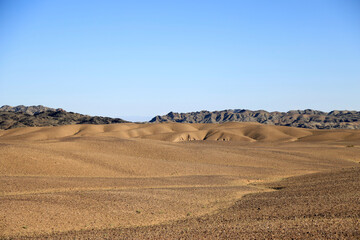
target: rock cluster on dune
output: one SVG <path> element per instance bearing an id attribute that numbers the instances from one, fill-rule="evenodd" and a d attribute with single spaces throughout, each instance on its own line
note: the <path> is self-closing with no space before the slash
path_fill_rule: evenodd
<path id="1" fill-rule="evenodd" d="M 45 107 L 40 105 L 38 106 L 31 106 L 27 107 L 22 105 L 14 107 L 6 105 L 0 108 L 0 129 L 8 129 L 20 127 L 31 127 L 54 126 L 62 125 L 81 124 L 103 124 L 118 123 L 122 123 L 127 122 L 122 119 L 118 118 L 114 118 L 95 116 L 90 116 L 72 112 L 68 112 L 60 108 L 57 109 Z"/>
<path id="2" fill-rule="evenodd" d="M 262 110 L 254 111 L 242 109 L 237 109 L 233 110 L 213 111 L 214 112 L 206 111 L 183 113 L 177 113 L 171 112 L 166 115 L 154 117 L 150 122 L 171 122 L 194 123 L 213 123 L 236 122 L 258 122 L 264 124 L 269 124 L 273 125 L 297 127 L 315 129 L 334 129 L 338 128 L 343 129 L 360 129 L 360 112 L 356 111 L 337 111 L 325 112 L 308 109 L 306 110 L 296 110 L 285 112 L 269 112 Z"/>

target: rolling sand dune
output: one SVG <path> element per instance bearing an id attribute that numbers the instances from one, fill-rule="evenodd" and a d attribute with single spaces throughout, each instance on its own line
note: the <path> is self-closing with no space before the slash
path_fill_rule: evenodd
<path id="1" fill-rule="evenodd" d="M 245 194 L 272 191 L 265 183 L 280 180 L 287 177 L 319 172 L 339 171 L 344 168 L 358 167 L 360 160 L 360 130 L 316 130 L 264 125 L 255 123 L 195 124 L 165 123 L 159 124 L 141 124 L 125 123 L 105 125 L 72 125 L 52 127 L 16 128 L 0 132 L 0 237 L 38 236 L 69 231 L 115 229 L 126 227 L 145 226 L 183 219 L 192 219 L 207 214 L 212 215 L 222 209 L 230 207 Z"/>
<path id="2" fill-rule="evenodd" d="M 196 140 L 237 141 L 247 141 L 251 142 L 258 141 L 272 141 L 276 142 L 283 141 L 298 141 L 302 140 L 311 141 L 335 141 L 360 140 L 359 130 L 318 130 L 264 125 L 257 123 L 242 123 L 232 122 L 221 124 L 197 124 L 175 123 L 149 124 L 136 124 L 132 123 L 122 124 L 96 125 L 82 124 L 84 125 L 70 125 L 54 127 L 46 127 L 18 128 L 0 132 L 1 139 L 10 140 L 14 140 L 18 139 L 25 140 L 45 140 L 58 139 L 68 137 L 94 136 L 98 137 L 103 136 L 125 139 L 135 138 L 148 139 L 176 142 Z"/>

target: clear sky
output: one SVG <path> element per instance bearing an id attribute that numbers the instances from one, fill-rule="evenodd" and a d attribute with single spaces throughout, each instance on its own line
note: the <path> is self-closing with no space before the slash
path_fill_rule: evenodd
<path id="1" fill-rule="evenodd" d="M 311 108 L 326 111 L 337 109 L 360 110 L 360 0 L 301 0 L 295 1 L 281 0 L 233 0 L 212 1 L 184 0 L 165 1 L 77 0 L 0 0 L 0 105 L 44 105 L 87 114 L 120 117 L 130 120 L 147 120 L 153 116 L 171 111 L 181 112 L 242 108 L 254 110 L 282 111 Z"/>

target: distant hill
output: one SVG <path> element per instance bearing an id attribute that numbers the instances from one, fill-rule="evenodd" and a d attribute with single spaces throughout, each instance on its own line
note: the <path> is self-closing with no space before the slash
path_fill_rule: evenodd
<path id="1" fill-rule="evenodd" d="M 360 111 L 338 111 L 324 112 L 310 109 L 302 110 L 296 110 L 285 112 L 269 112 L 262 110 L 253 111 L 242 109 L 233 109 L 235 110 L 209 111 L 203 111 L 184 113 L 177 113 L 171 112 L 166 115 L 153 117 L 150 122 L 155 123 L 168 122 L 191 123 L 214 123 L 237 122 L 256 122 L 265 124 L 315 129 L 360 129 Z M 77 124 L 102 124 L 121 123 L 128 122 L 123 119 L 97 116 L 90 116 L 72 112 L 68 112 L 60 108 L 51 108 L 40 105 L 36 106 L 26 106 L 20 105 L 14 107 L 6 105 L 0 107 L 0 129 L 8 129 L 20 127 L 34 127 L 66 125 Z"/>
<path id="2" fill-rule="evenodd" d="M 0 108 L 0 129 L 8 129 L 20 127 L 31 127 L 54 126 L 62 125 L 81 124 L 100 124 L 121 123 L 128 122 L 124 120 L 119 118 L 113 118 L 97 116 L 90 116 L 72 112 L 68 112 L 60 108 L 57 109 L 45 107 L 41 105 L 37 106 L 24 106 L 22 105 L 13 107 L 6 105 Z"/>
<path id="3" fill-rule="evenodd" d="M 24 113 L 29 115 L 33 115 L 39 113 L 49 111 L 62 111 L 64 110 L 60 108 L 56 109 L 47 107 L 41 105 L 35 106 L 27 106 L 21 105 L 13 107 L 8 105 L 5 105 L 0 108 L 0 111 L 11 112 L 20 113 Z"/>
<path id="4" fill-rule="evenodd" d="M 296 110 L 285 112 L 269 112 L 262 110 L 253 111 L 242 109 L 233 109 L 235 110 L 209 111 L 192 112 L 184 113 L 178 113 L 170 112 L 166 115 L 162 116 L 157 116 L 150 120 L 150 122 L 160 123 L 161 122 L 171 122 L 194 123 L 213 123 L 236 122 L 259 122 L 257 123 L 276 125 L 315 129 L 360 129 L 360 112 L 356 111 L 339 111 L 335 110 L 330 112 L 324 112 L 310 109 L 304 110 Z"/>

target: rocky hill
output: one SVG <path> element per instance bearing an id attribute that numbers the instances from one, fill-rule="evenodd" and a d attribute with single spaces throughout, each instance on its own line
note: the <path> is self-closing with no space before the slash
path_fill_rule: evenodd
<path id="1" fill-rule="evenodd" d="M 90 116 L 72 112 L 68 112 L 62 109 L 55 109 L 42 106 L 31 106 L 27 107 L 22 105 L 13 107 L 6 105 L 0 108 L 0 129 L 8 129 L 20 127 L 29 127 L 56 126 L 60 125 L 81 124 L 102 124 L 119 123 L 123 123 L 127 121 L 119 118 L 114 118 L 95 116 Z"/>
<path id="2" fill-rule="evenodd" d="M 285 112 L 269 112 L 262 110 L 253 111 L 242 109 L 233 109 L 235 110 L 209 111 L 204 111 L 184 113 L 177 113 L 171 112 L 166 115 L 155 117 L 149 121 L 154 123 L 167 122 L 200 123 L 248 122 L 257 122 L 265 124 L 315 129 L 360 129 L 360 111 L 338 111 L 324 112 L 310 109 L 304 110 L 296 110 Z M 123 123 L 128 121 L 118 118 L 113 118 L 97 116 L 90 116 L 72 112 L 68 112 L 60 108 L 56 109 L 47 107 L 41 105 L 35 106 L 25 106 L 21 105 L 14 107 L 6 105 L 0 107 L 0 129 L 8 129 L 20 127 L 37 126 L 52 126 L 76 124 L 100 124 Z"/>
<path id="3" fill-rule="evenodd" d="M 324 112 L 310 109 L 304 110 L 296 110 L 285 112 L 269 112 L 262 110 L 254 111 L 242 109 L 236 109 L 234 110 L 212 111 L 214 112 L 206 111 L 183 113 L 177 113 L 171 112 L 163 116 L 157 116 L 150 120 L 150 122 L 173 122 L 196 123 L 213 123 L 236 122 L 258 122 L 264 124 L 286 126 L 315 129 L 360 129 L 360 112 L 356 111 L 338 111 Z"/>
<path id="4" fill-rule="evenodd" d="M 41 105 L 35 106 L 27 106 L 21 105 L 13 107 L 8 105 L 5 105 L 0 108 L 0 112 L 4 112 L 3 111 L 7 112 L 24 113 L 29 115 L 33 115 L 39 113 L 49 111 L 62 111 L 62 109 L 60 108 L 56 109 L 47 107 Z"/>

